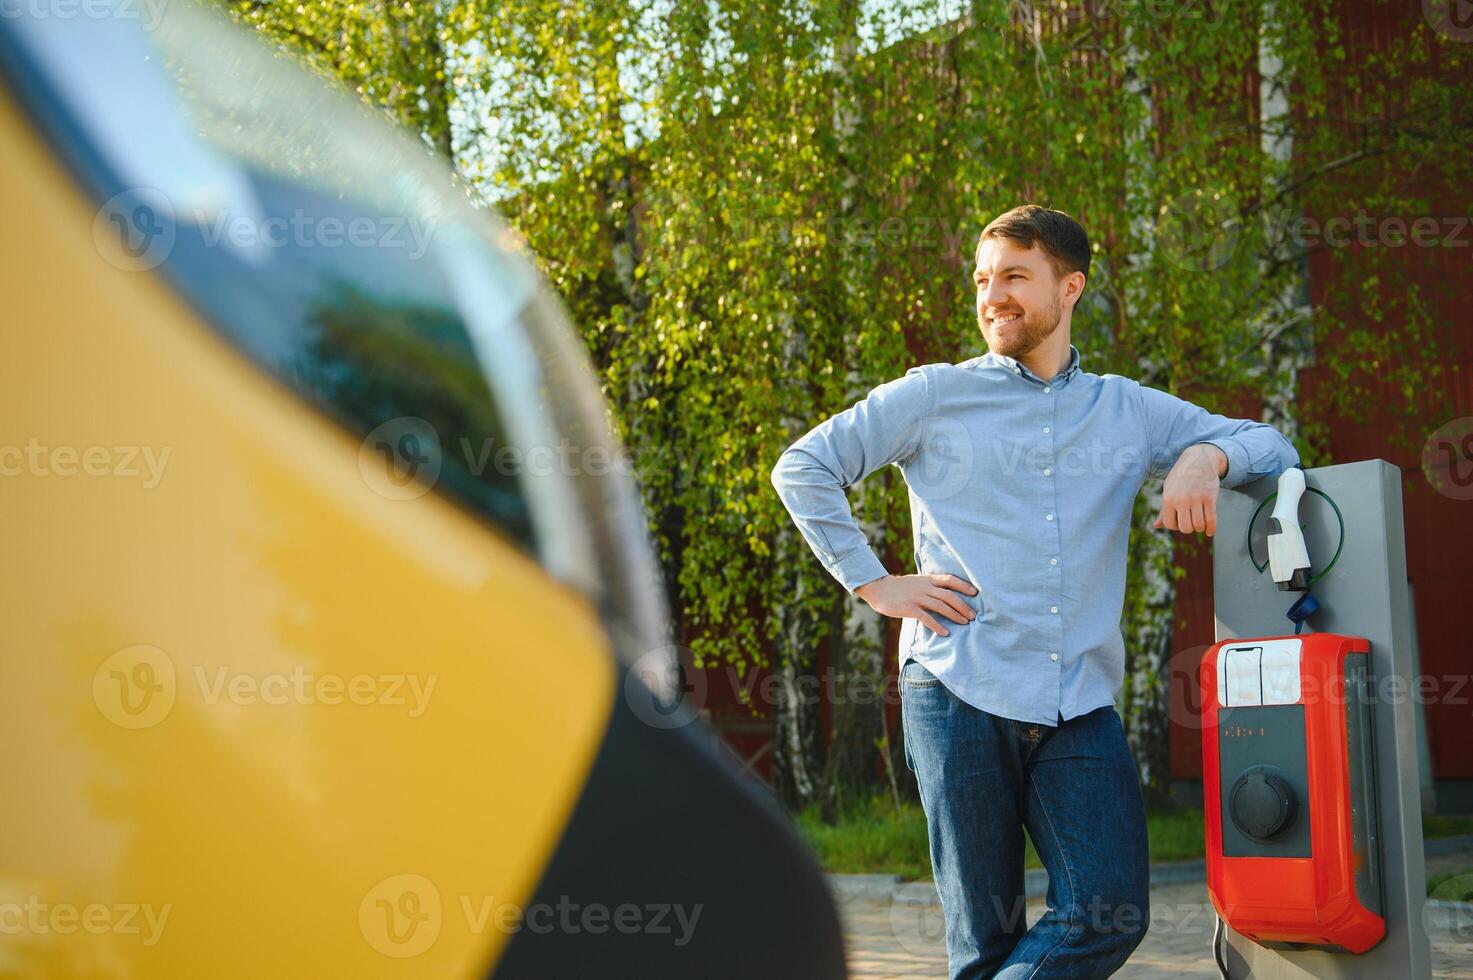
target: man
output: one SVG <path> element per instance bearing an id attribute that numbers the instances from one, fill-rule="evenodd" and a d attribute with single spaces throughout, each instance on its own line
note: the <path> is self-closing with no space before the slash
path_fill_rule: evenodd
<path id="1" fill-rule="evenodd" d="M 1215 533 L 1217 490 L 1281 472 L 1300 461 L 1293 445 L 1269 425 L 1226 418 L 1125 377 L 1084 372 L 1070 340 L 1071 317 L 1087 282 L 1091 252 L 1085 229 L 1063 212 L 1029 205 L 1005 213 L 984 228 L 976 255 L 977 319 L 990 353 L 964 362 L 918 366 L 807 433 L 781 455 L 771 480 L 805 539 L 839 582 L 882 614 L 902 619 L 900 687 L 907 763 L 916 775 L 927 822 L 935 879 L 944 909 L 950 974 L 954 978 L 1106 977 L 1119 968 L 1144 936 L 1148 914 L 1148 859 L 1145 814 L 1136 767 L 1113 702 L 1123 680 L 1124 644 L 1120 629 L 1132 503 L 1146 479 L 1164 477 L 1162 509 L 1154 525 L 1185 533 Z M 918 575 L 889 575 L 863 537 L 848 506 L 844 490 L 887 463 L 897 463 L 908 483 Z M 1024 827 L 1049 872 L 1048 910 L 1030 930 L 1023 917 Z"/>

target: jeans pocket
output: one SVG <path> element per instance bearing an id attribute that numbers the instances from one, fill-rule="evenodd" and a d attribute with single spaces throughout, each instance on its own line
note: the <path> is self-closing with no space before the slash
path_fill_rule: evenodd
<path id="1" fill-rule="evenodd" d="M 917 660 L 911 659 L 904 664 L 901 670 L 900 679 L 902 686 L 912 688 L 929 688 L 940 684 L 939 679 Z"/>

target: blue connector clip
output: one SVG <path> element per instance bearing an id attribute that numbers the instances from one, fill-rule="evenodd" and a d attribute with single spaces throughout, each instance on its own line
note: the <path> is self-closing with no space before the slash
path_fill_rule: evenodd
<path id="1" fill-rule="evenodd" d="M 1295 624 L 1294 635 L 1300 635 L 1305 621 L 1320 608 L 1320 603 L 1309 592 L 1305 592 L 1291 606 L 1287 612 L 1287 616 Z"/>

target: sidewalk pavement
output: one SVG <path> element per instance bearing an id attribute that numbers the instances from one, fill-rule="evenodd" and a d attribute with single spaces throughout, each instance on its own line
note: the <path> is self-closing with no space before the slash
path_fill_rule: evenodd
<path id="1" fill-rule="evenodd" d="M 850 976 L 856 980 L 875 980 L 892 977 L 947 977 L 943 919 L 931 882 L 913 882 L 896 888 L 850 889 L 838 903 L 845 930 Z M 1143 942 L 1117 976 L 1134 980 L 1218 980 L 1211 949 L 1215 918 L 1203 881 L 1160 881 L 1153 874 L 1151 924 Z M 1436 931 L 1432 937 L 1432 976 L 1438 980 L 1473 980 L 1473 935 Z M 1427 875 L 1468 869 L 1473 863 L 1473 850 L 1428 856 Z M 1027 905 L 1027 920 L 1030 925 L 1044 913 L 1044 901 L 1036 898 Z"/>

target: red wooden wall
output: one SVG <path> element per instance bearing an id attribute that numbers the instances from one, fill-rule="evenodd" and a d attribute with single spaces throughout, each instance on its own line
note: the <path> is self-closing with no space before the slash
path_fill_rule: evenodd
<path id="1" fill-rule="evenodd" d="M 1353 244 L 1311 252 L 1309 268 L 1311 302 L 1318 306 L 1359 287 L 1364 247 L 1382 249 L 1393 273 L 1381 276 L 1380 297 L 1393 303 L 1408 282 L 1416 285 L 1442 333 L 1442 371 L 1427 373 L 1420 396 L 1441 394 L 1444 406 L 1418 414 L 1416 445 L 1398 445 L 1392 436 L 1396 427 L 1382 412 L 1361 423 L 1338 421 L 1329 427 L 1329 448 L 1335 463 L 1381 457 L 1401 467 L 1408 570 L 1413 589 L 1422 674 L 1429 678 L 1425 711 L 1434 779 L 1473 779 L 1473 658 L 1464 629 L 1473 554 L 1473 500 L 1458 500 L 1435 491 L 1422 471 L 1421 442 L 1450 420 L 1473 416 L 1473 309 L 1473 191 L 1439 179 L 1434 165 L 1407 168 L 1403 189 L 1411 197 L 1427 198 L 1430 206 L 1418 214 L 1370 215 L 1375 219 L 1399 217 L 1409 225 L 1418 217 L 1440 218 L 1439 246 L 1395 245 L 1371 233 L 1372 245 Z M 1187 573 L 1178 583 L 1172 688 L 1179 693 L 1190 689 L 1190 675 L 1213 636 L 1211 560 L 1205 549 L 1178 561 Z M 1396 39 L 1424 35 L 1432 52 L 1428 70 L 1436 71 L 1438 45 L 1423 18 L 1423 5 L 1346 0 L 1339 9 L 1346 49 L 1358 60 L 1385 52 Z M 1313 417 L 1335 375 L 1329 365 L 1348 355 L 1331 340 L 1316 352 L 1316 364 L 1302 374 L 1298 402 L 1301 417 Z M 1200 735 L 1191 723 L 1174 723 L 1171 732 L 1172 773 L 1175 778 L 1200 778 Z M 1373 120 L 1393 114 L 1395 107 L 1362 104 L 1347 91 L 1334 93 L 1326 114 L 1331 118 Z M 1353 218 L 1358 213 L 1353 173 L 1347 177 L 1340 213 Z M 1406 400 L 1402 391 L 1384 390 L 1375 394 L 1375 405 L 1396 406 Z M 1390 319 L 1379 327 L 1395 340 L 1403 324 Z M 1473 458 L 1465 453 L 1458 465 L 1473 472 Z"/>

